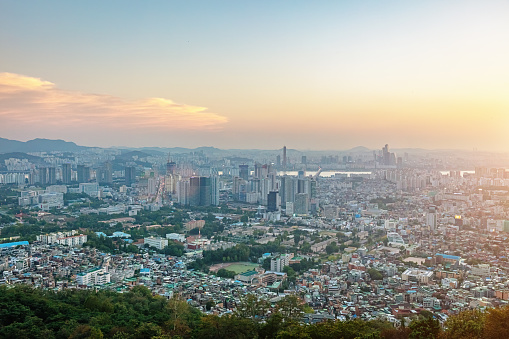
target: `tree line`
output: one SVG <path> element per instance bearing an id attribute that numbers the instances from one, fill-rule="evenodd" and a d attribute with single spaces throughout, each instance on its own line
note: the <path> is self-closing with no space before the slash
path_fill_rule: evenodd
<path id="1" fill-rule="evenodd" d="M 125 293 L 118 293 L 110 291 L 66 290 L 58 292 L 33 288 L 24 284 L 12 287 L 0 286 L 0 338 L 59 338 L 124 338 L 128 339 L 161 338 L 271 338 L 344 339 L 367 338 L 398 339 L 428 338 L 440 339 L 473 338 L 509 338 L 509 307 L 487 309 L 486 313 L 478 310 L 465 311 L 451 317 L 442 325 L 431 315 L 412 321 L 408 327 L 395 327 L 389 322 L 377 320 L 369 321 L 356 320 L 338 321 L 330 320 L 312 324 L 305 324 L 301 321 L 307 306 L 298 296 L 286 296 L 274 304 L 251 295 L 244 296 L 232 314 L 220 316 L 204 314 L 184 301 L 177 298 L 168 299 L 160 296 L 154 296 L 146 287 L 138 286 Z M 217 304 L 214 300 L 207 300 L 206 309 L 210 310 Z"/>

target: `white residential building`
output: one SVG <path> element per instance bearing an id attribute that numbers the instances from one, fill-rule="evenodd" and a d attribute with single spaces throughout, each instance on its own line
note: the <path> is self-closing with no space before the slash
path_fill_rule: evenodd
<path id="1" fill-rule="evenodd" d="M 282 272 L 285 266 L 289 266 L 289 263 L 293 256 L 292 254 L 283 254 L 271 259 L 271 271 L 278 272 Z"/>
<path id="2" fill-rule="evenodd" d="M 439 308 L 440 306 L 440 300 L 434 297 L 427 297 L 423 298 L 423 307 L 426 308 Z"/>
<path id="3" fill-rule="evenodd" d="M 406 271 L 402 273 L 402 277 L 401 277 L 403 281 L 412 281 L 421 283 L 426 284 L 428 284 L 432 278 L 434 273 L 431 271 L 416 269 L 407 269 Z"/>
<path id="4" fill-rule="evenodd" d="M 160 237 L 146 237 L 148 238 L 144 238 L 144 244 L 148 244 L 151 247 L 155 247 L 155 248 L 160 250 L 168 246 L 168 239 L 167 239 Z"/>
<path id="5" fill-rule="evenodd" d="M 71 246 L 76 246 L 83 245 L 87 240 L 87 235 L 77 235 L 78 232 L 75 230 L 71 230 L 73 231 L 61 232 L 39 235 L 35 238 L 39 241 L 45 244 L 59 244 Z"/>
<path id="6" fill-rule="evenodd" d="M 73 247 L 76 246 L 80 246 L 87 242 L 87 235 L 75 235 L 77 236 L 73 236 L 65 237 L 57 239 L 57 242 L 62 245 L 65 245 Z"/>
<path id="7" fill-rule="evenodd" d="M 96 268 L 85 272 L 79 273 L 76 278 L 77 285 L 101 285 L 106 284 L 110 282 L 110 275 L 105 268 Z"/>

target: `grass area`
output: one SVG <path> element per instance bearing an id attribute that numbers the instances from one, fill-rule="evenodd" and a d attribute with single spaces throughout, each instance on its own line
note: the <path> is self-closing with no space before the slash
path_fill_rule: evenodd
<path id="1" fill-rule="evenodd" d="M 253 270 L 260 265 L 253 263 L 235 263 L 231 265 L 230 264 L 227 268 L 226 266 L 226 270 L 233 271 L 237 274 Z"/>
<path id="2" fill-rule="evenodd" d="M 319 232 L 320 237 L 321 236 L 325 236 L 323 235 L 327 236 L 336 237 L 336 234 L 339 232 L 326 231 L 323 231 Z"/>

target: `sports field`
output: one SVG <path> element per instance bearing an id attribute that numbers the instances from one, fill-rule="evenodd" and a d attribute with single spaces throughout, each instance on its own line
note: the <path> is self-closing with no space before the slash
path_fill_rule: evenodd
<path id="1" fill-rule="evenodd" d="M 252 263 L 246 262 L 241 262 L 237 263 L 233 263 L 232 265 L 229 265 L 226 269 L 230 271 L 233 271 L 238 274 L 241 273 L 248 271 L 254 270 L 257 267 L 259 267 L 259 264 Z"/>
<path id="2" fill-rule="evenodd" d="M 242 273 L 253 270 L 257 267 L 261 266 L 260 265 L 255 263 L 245 262 L 236 262 L 234 263 L 222 263 L 214 265 L 210 267 L 210 271 L 215 272 L 219 271 L 218 270 L 223 268 L 230 271 L 234 271 L 237 274 Z"/>

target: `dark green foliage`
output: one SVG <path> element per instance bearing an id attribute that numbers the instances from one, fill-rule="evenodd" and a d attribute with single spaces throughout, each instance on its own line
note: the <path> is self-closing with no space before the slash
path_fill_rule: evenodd
<path id="1" fill-rule="evenodd" d="M 83 245 L 86 247 L 92 247 L 104 252 L 113 253 L 118 252 L 118 246 L 117 246 L 112 238 L 102 236 L 98 236 L 94 233 L 90 232 L 87 237 L 87 242 Z"/>
<path id="2" fill-rule="evenodd" d="M 197 332 L 197 338 L 207 339 L 226 338 L 240 338 L 238 339 L 256 338 L 256 330 L 255 323 L 251 320 L 234 316 L 225 316 L 221 317 L 213 316 L 205 316 L 202 320 L 199 328 Z"/>
<path id="3" fill-rule="evenodd" d="M 383 276 L 381 272 L 373 268 L 369 268 L 367 272 L 370 276 L 372 280 L 382 280 L 383 278 Z"/>
<path id="4" fill-rule="evenodd" d="M 0 185 L 0 206 L 4 205 L 6 206 L 16 204 L 18 203 L 18 198 L 20 195 L 20 193 L 13 189 L 17 186 L 13 185 Z"/>
<path id="5" fill-rule="evenodd" d="M 175 256 L 181 257 L 184 253 L 184 245 L 183 245 L 180 243 L 172 241 L 169 241 L 169 242 L 168 246 L 164 248 L 161 252 L 162 252 L 166 255 Z"/>
<path id="6" fill-rule="evenodd" d="M 411 332 L 409 336 L 410 339 L 437 339 L 440 332 L 440 325 L 437 319 L 430 318 L 426 318 L 428 319 L 413 321 L 410 325 Z"/>
<path id="7" fill-rule="evenodd" d="M 233 279 L 235 277 L 236 273 L 233 271 L 227 270 L 223 268 L 217 271 L 216 275 L 220 277 Z"/>
<path id="8" fill-rule="evenodd" d="M 307 306 L 298 296 L 286 296 L 272 308 L 270 304 L 251 295 L 244 296 L 234 315 L 209 315 L 205 316 L 182 300 L 175 298 L 169 300 L 152 294 L 146 287 L 138 286 L 123 294 L 109 291 L 69 290 L 58 292 L 36 289 L 23 285 L 12 287 L 0 286 L 0 338 L 13 338 L 17 339 L 32 338 L 58 339 L 63 338 L 208 338 L 270 338 L 349 339 L 360 338 L 367 339 L 450 338 L 506 338 L 506 320 L 509 308 L 492 309 L 485 313 L 468 311 L 449 318 L 444 329 L 433 317 L 414 320 L 409 327 L 394 328 L 389 322 L 356 320 L 340 321 L 328 321 L 310 325 L 301 324 L 300 320 Z M 208 300 L 205 306 L 209 310 L 217 304 L 214 300 Z M 271 316 L 265 316 L 270 308 Z"/>
<path id="9" fill-rule="evenodd" d="M 0 214 L 0 225 L 7 224 L 11 223 L 15 221 L 15 218 L 11 217 L 11 216 L 4 214 Z"/>
<path id="10" fill-rule="evenodd" d="M 13 288 L 0 287 L 0 338 L 66 338 L 111 337 L 118 333 L 117 337 L 121 337 L 121 331 L 129 338 L 149 338 L 153 336 L 162 334 L 172 319 L 173 314 L 170 308 L 168 300 L 158 296 L 153 296 L 147 288 L 139 286 L 124 294 L 106 291 L 95 292 L 91 291 L 69 290 L 57 293 L 50 291 L 40 290 L 21 285 Z M 199 321 L 200 313 L 184 303 L 184 307 L 179 308 L 179 316 L 190 322 Z"/>
<path id="11" fill-rule="evenodd" d="M 329 255 L 333 253 L 335 253 L 339 251 L 341 247 L 337 246 L 336 242 L 332 242 L 332 243 L 326 246 L 326 253 Z"/>

